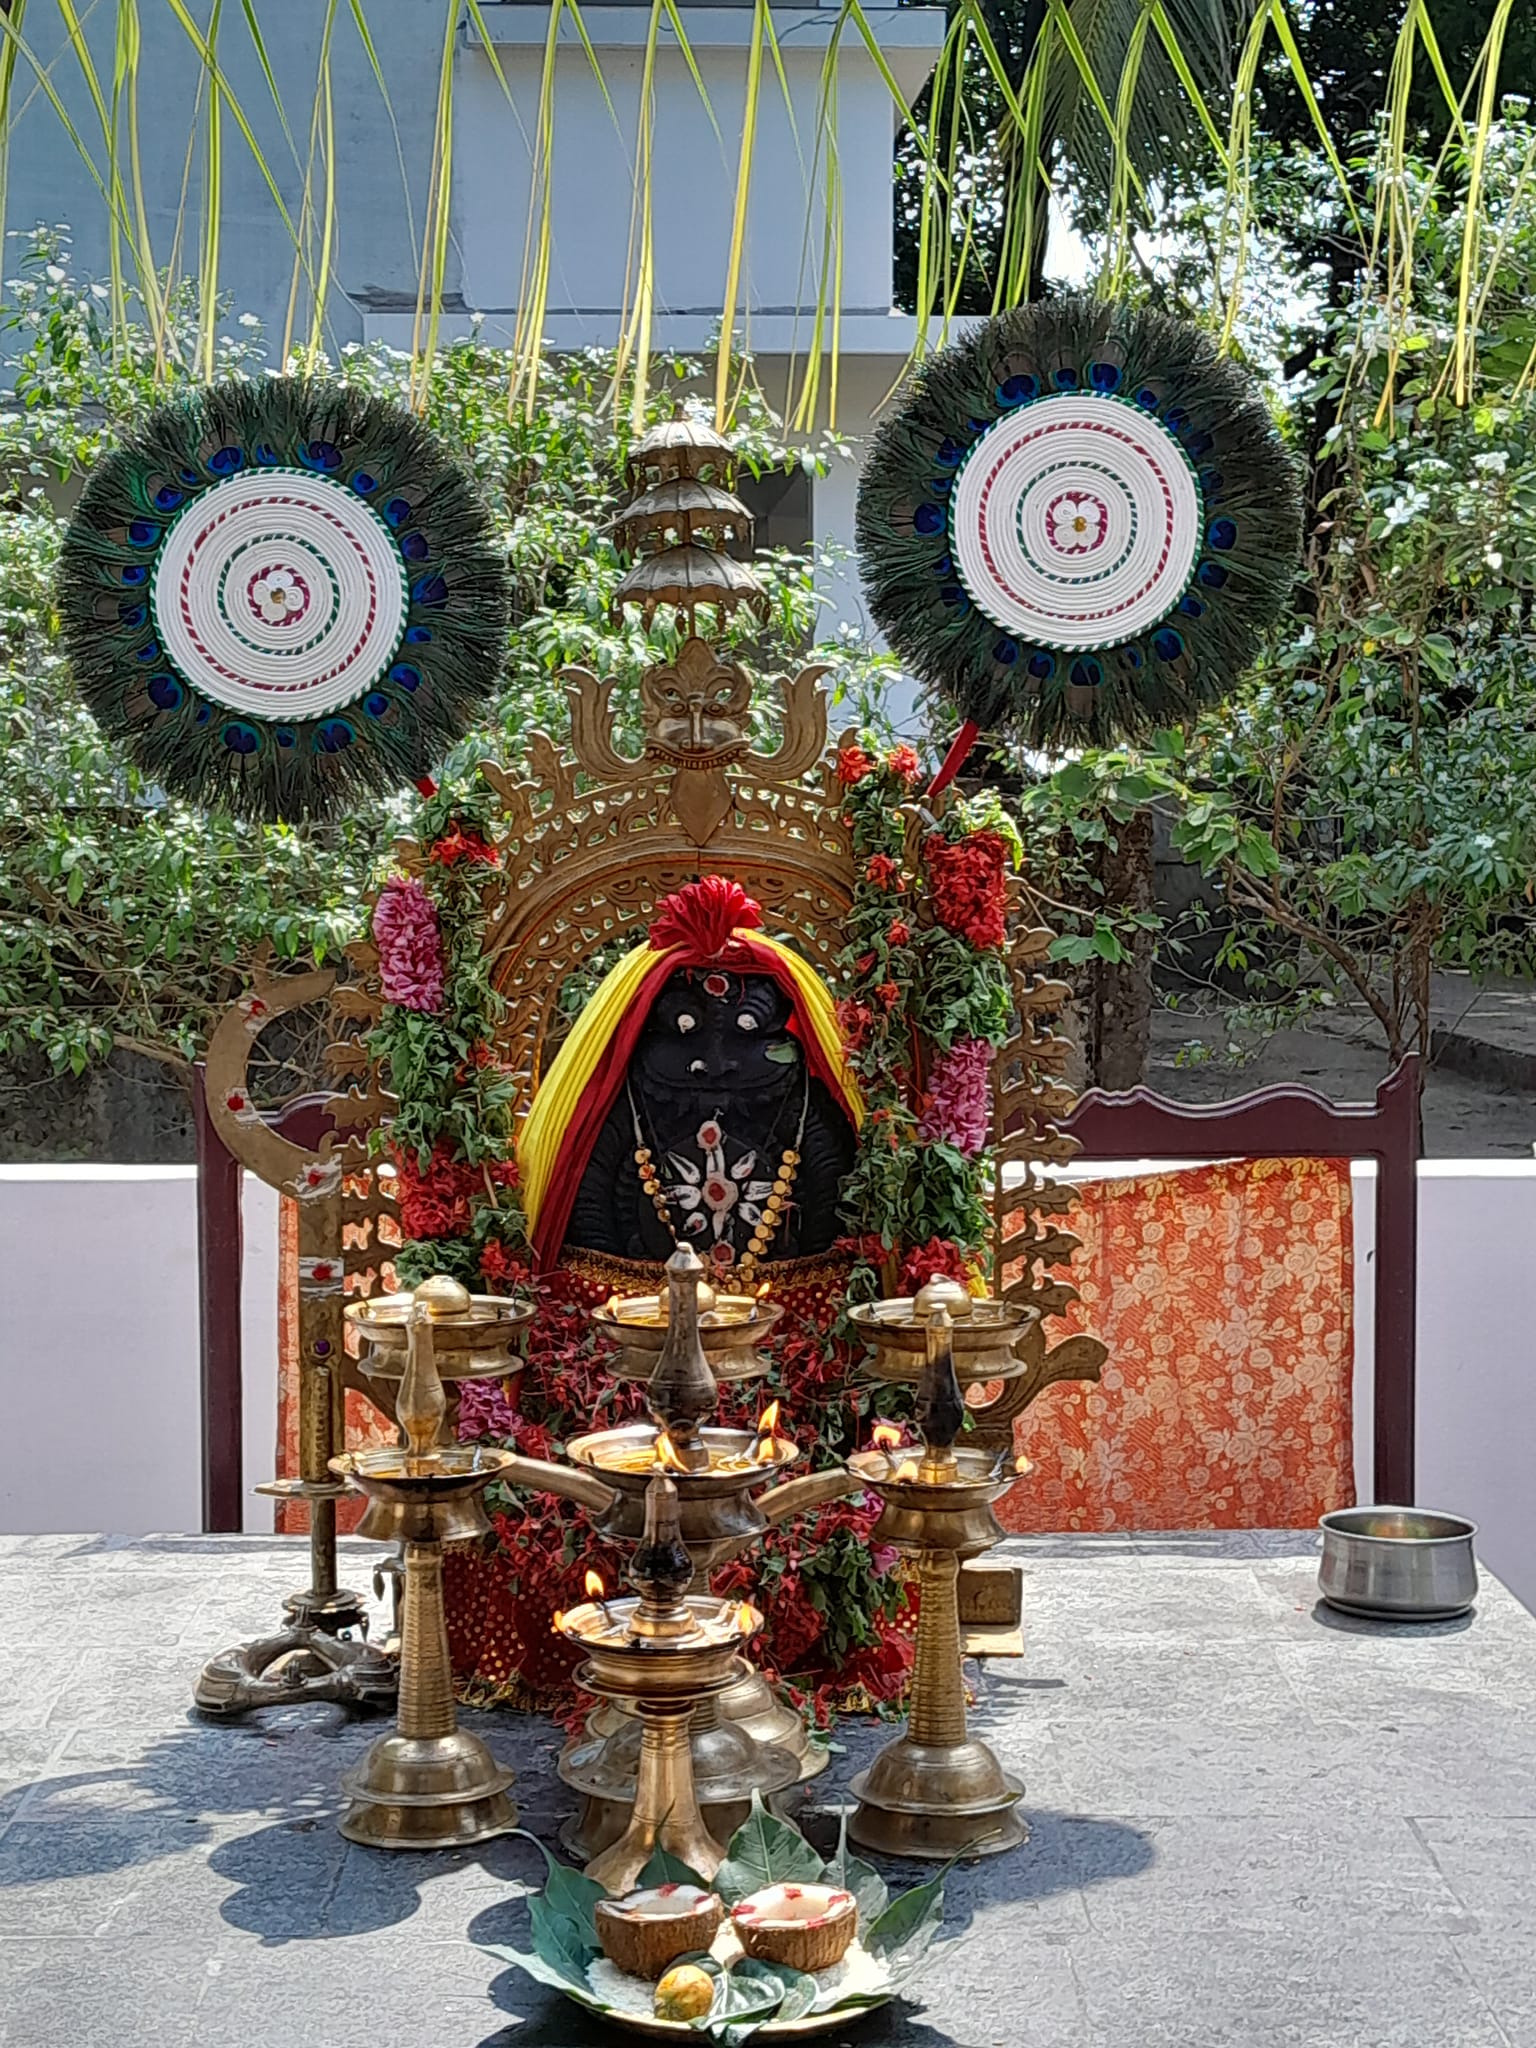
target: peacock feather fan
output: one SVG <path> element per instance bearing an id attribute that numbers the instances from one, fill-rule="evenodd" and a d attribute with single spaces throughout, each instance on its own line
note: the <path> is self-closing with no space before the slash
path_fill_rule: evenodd
<path id="1" fill-rule="evenodd" d="M 1289 594 L 1300 556 L 1301 502 L 1296 473 L 1261 397 L 1196 327 L 1151 311 L 1076 297 L 1025 306 L 990 320 L 964 341 L 932 356 L 876 433 L 861 481 L 857 513 L 858 556 L 872 615 L 896 651 L 972 725 L 1042 745 L 1068 738 L 1109 742 L 1182 721 L 1233 688 Z"/>
<path id="2" fill-rule="evenodd" d="M 505 655 L 511 605 L 506 560 L 473 482 L 437 438 L 404 408 L 333 382 L 288 378 L 220 384 L 154 410 L 90 473 L 62 549 L 57 588 L 67 650 L 81 694 L 102 729 L 166 792 L 258 821 L 322 818 L 426 775 L 494 690 Z"/>

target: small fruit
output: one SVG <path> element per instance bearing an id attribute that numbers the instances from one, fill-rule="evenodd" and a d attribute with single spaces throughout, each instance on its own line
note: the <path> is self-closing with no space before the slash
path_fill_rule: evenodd
<path id="1" fill-rule="evenodd" d="M 709 1973 L 697 1965 L 683 1964 L 670 1969 L 656 1986 L 653 2009 L 656 2018 L 667 2021 L 689 2022 L 707 2015 L 714 2001 L 714 1982 Z"/>

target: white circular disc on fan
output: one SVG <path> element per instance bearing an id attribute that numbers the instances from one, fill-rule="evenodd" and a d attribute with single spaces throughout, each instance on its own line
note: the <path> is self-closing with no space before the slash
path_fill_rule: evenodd
<path id="1" fill-rule="evenodd" d="M 1008 633 L 1062 650 L 1105 648 L 1132 638 L 1172 613 L 1188 585 L 1202 543 L 1203 511 L 1199 488 L 1183 450 L 1156 418 L 1109 396 L 1074 393 L 1044 398 L 1000 419 L 976 440 L 955 482 L 950 513 L 951 547 L 959 575 L 977 608 Z"/>
<path id="2" fill-rule="evenodd" d="M 395 535 L 376 512 L 350 488 L 302 470 L 272 469 L 236 474 L 201 494 L 171 527 L 158 556 L 150 595 L 155 627 L 167 655 L 191 688 L 230 709 L 277 719 L 313 719 L 346 704 L 380 677 L 396 655 L 410 602 L 405 568 Z"/>

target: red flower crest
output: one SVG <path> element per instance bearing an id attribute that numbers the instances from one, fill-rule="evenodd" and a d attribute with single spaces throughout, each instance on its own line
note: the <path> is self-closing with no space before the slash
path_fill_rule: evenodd
<path id="1" fill-rule="evenodd" d="M 650 946 L 658 952 L 682 946 L 698 965 L 721 958 L 726 952 L 736 931 L 757 929 L 762 923 L 762 909 L 737 883 L 719 876 L 707 876 L 664 899 L 649 932 Z"/>

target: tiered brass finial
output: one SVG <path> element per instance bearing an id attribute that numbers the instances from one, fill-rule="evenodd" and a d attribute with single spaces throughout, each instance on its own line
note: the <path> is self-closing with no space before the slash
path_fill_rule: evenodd
<path id="1" fill-rule="evenodd" d="M 767 597 L 754 572 L 725 549 L 750 549 L 753 530 L 752 516 L 733 490 L 733 455 L 729 444 L 711 427 L 683 416 L 680 408 L 672 419 L 650 430 L 631 450 L 626 469 L 634 497 L 613 522 L 612 530 L 620 545 L 637 557 L 618 587 L 609 609 L 617 621 L 628 603 L 640 606 L 647 625 L 660 605 L 673 605 L 687 618 L 690 634 L 697 634 L 696 611 L 700 605 L 714 606 L 720 621 L 739 607 L 755 608 L 766 617 Z"/>
<path id="2" fill-rule="evenodd" d="M 657 1364 L 646 1388 L 647 1405 L 687 1470 L 700 1472 L 709 1466 L 709 1451 L 699 1437 L 700 1424 L 713 1416 L 718 1402 L 718 1386 L 701 1342 L 699 1289 L 705 1274 L 704 1264 L 692 1247 L 679 1242 L 666 1264 L 669 1303 L 666 1336 Z"/>

